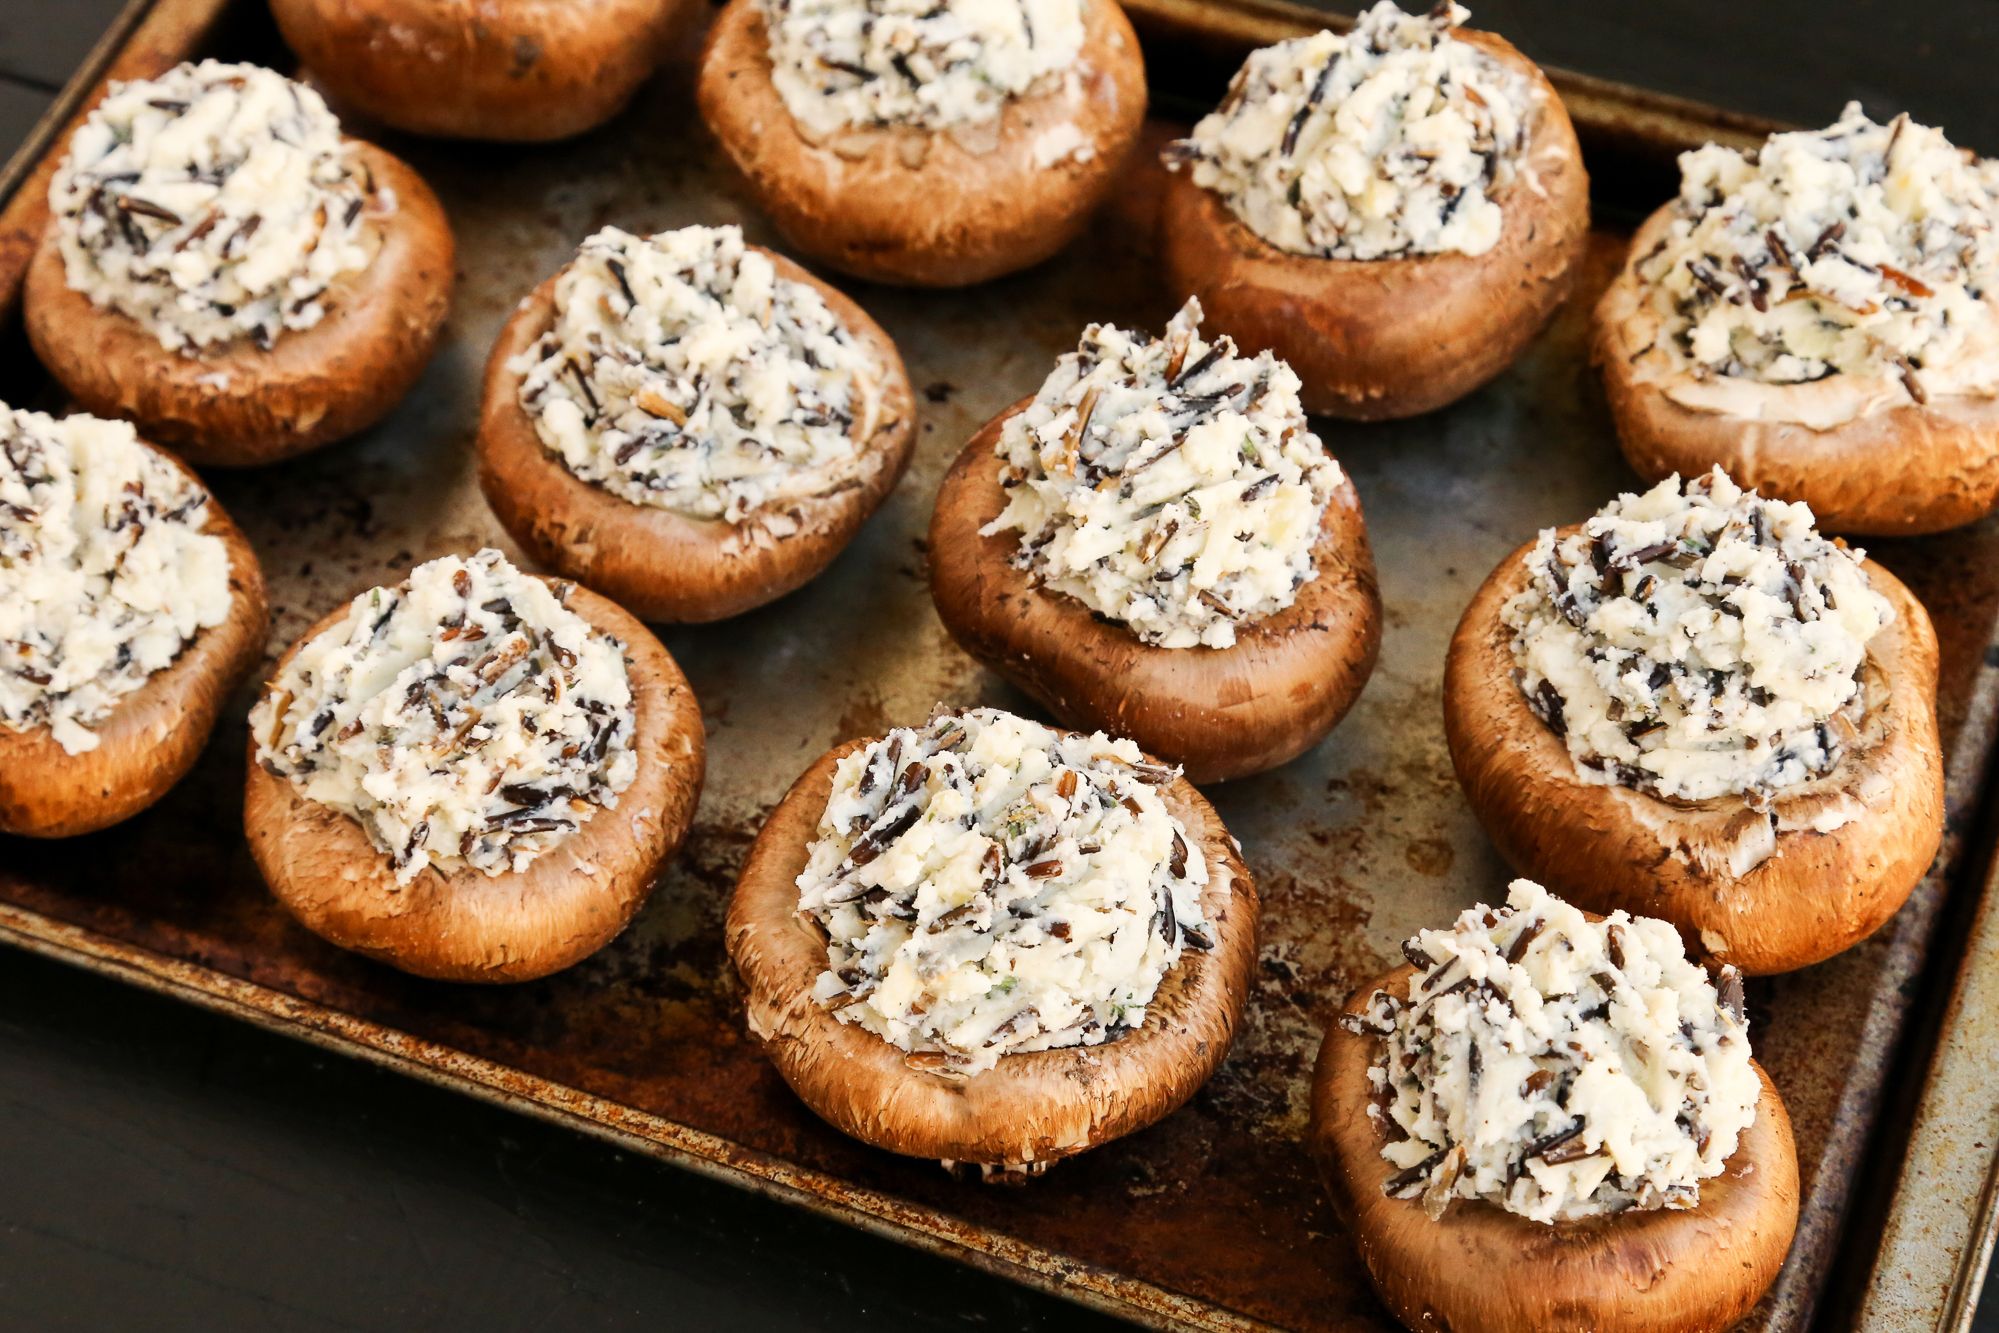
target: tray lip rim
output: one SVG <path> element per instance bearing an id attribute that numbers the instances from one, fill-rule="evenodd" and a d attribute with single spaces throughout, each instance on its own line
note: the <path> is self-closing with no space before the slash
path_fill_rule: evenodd
<path id="1" fill-rule="evenodd" d="M 1197 1327 L 1251 1332 L 1279 1327 L 1242 1312 L 1071 1256 L 991 1227 L 966 1225 L 960 1234 L 993 1244 L 971 1243 L 902 1215 L 926 1211 L 880 1189 L 849 1184 L 826 1170 L 792 1162 L 703 1129 L 279 989 L 0 899 L 0 943 L 389 1070 L 420 1082 L 613 1143 L 632 1152 L 736 1186 L 900 1244 L 910 1245 L 1149 1328 Z M 0 887 L 14 877 L 0 871 Z"/>
<path id="2" fill-rule="evenodd" d="M 1970 1333 L 1983 1289 L 1995 1271 L 1992 1265 L 1999 1236 L 1999 1098 L 1997 1093 L 1982 1104 L 1951 1100 L 1962 1071 L 1979 1053 L 1957 1040 L 1960 1023 L 1999 996 L 1999 960 L 1980 964 L 1980 943 L 1999 943 L 1999 840 L 1986 850 L 1982 874 L 1961 865 L 1958 892 L 1974 892 L 1977 898 L 1966 926 L 1965 948 L 1950 985 L 1932 1047 L 1919 1066 L 1923 1086 L 1909 1117 L 1909 1131 L 1864 1288 L 1857 1294 L 1854 1313 L 1857 1328 L 1891 1315 L 1898 1304 L 1886 1294 L 1891 1287 L 1912 1285 L 1912 1274 L 1929 1273 L 1928 1289 L 1936 1293 L 1934 1329 L 1939 1333 Z M 1935 1216 L 1939 1198 L 1964 1194 L 1964 1227 L 1954 1254 L 1918 1218 L 1917 1198 L 1930 1195 L 1924 1214 Z M 1939 1192 L 1933 1160 L 1954 1156 L 1947 1149 L 1981 1132 L 1989 1144 L 1983 1169 L 1960 1173 Z M 1999 823 L 1999 753 L 1985 776 L 1980 825 Z M 1955 1219 L 1958 1210 L 1951 1205 L 1944 1214 Z M 1988 1007 L 1985 1022 L 1996 1021 Z"/>
<path id="3" fill-rule="evenodd" d="M 968 1227 L 965 1234 L 1001 1244 L 986 1249 L 890 1213 L 903 1202 L 879 1190 L 852 1187 L 826 1171 L 785 1161 L 718 1135 L 267 986 L 0 900 L 0 943 L 247 1021 L 275 1032 L 628 1148 L 881 1236 L 963 1262 L 1071 1301 L 1153 1327 L 1274 1328 L 1230 1308 L 1062 1254 L 989 1227 Z M 26 136 L 0 163 L 0 223 L 7 221 L 109 73 L 158 20 L 188 55 L 234 15 L 244 0 L 126 0 Z M 1578 122 L 1610 136 L 1668 140 L 1693 128 L 1705 139 L 1749 143 L 1788 125 L 1694 99 L 1555 66 L 1544 66 Z M 1116 0 L 1132 16 L 1222 36 L 1345 25 L 1347 17 L 1287 0 Z M 1916 1128 L 1943 1119 L 1931 1114 L 1969 977 L 1980 970 L 1974 950 L 1958 962 L 1946 1011 L 1920 1067 L 1923 1088 L 1872 1261 L 1862 1309 L 1887 1277 L 1888 1242 L 1921 1178 L 1913 1160 Z M 1981 1192 L 1973 1200 L 1966 1246 L 1950 1270 L 1937 1307 L 1937 1333 L 1967 1333 L 1999 1236 L 1999 1142 L 1994 1142 Z M 1972 937 L 1999 917 L 1999 846 L 1958 848 L 1944 876 L 1947 891 L 1979 893 Z M 1975 773 L 1946 775 L 1970 784 L 1974 826 L 1999 822 L 1999 731 Z M 1850 1246 L 1851 1172 L 1824 1260 L 1828 1270 Z M 451 1070 L 454 1062 L 511 1075 L 550 1096 L 536 1097 Z M 0 270 L 0 318 L 13 309 L 21 275 Z M 692 1136 L 735 1150 L 734 1161 L 671 1141 L 674 1135 Z M 1880 1088 L 1876 1087 L 1862 1146 L 1882 1131 Z M 647 1121 L 674 1133 L 656 1137 L 621 1128 L 616 1119 Z M 1932 916 L 1917 943 L 1925 969 L 1939 923 Z M 563 1100 L 619 1113 L 597 1119 L 564 1106 Z M 838 1189 L 818 1193 L 784 1178 L 830 1182 Z M 343 1023 L 372 1030 L 374 1042 L 338 1032 Z M 1911 1015 L 1906 1005 L 1888 1037 L 1901 1036 Z M 882 1205 L 871 1211 L 850 1201 L 859 1196 Z M 1813 1304 L 1824 1291 L 1825 1272 L 1814 1283 Z M 1966 864 L 1966 853 L 1983 853 L 1983 866 Z M 411 1052 L 422 1050 L 442 1057 L 428 1064 Z M 0 886 L 14 877 L 0 868 Z"/>

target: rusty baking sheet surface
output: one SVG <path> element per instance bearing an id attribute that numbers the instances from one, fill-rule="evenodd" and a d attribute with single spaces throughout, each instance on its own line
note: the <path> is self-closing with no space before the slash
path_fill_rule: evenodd
<path id="1" fill-rule="evenodd" d="M 1156 329 L 1175 303 L 1158 283 L 1146 241 L 1157 168 L 1145 168 L 1086 240 L 1040 270 L 964 293 L 910 293 L 848 285 L 900 343 L 919 393 L 921 440 L 909 477 L 855 544 L 816 584 L 737 621 L 663 633 L 700 695 L 710 736 L 710 776 L 690 843 L 630 931 L 595 958 L 548 981 L 490 990 L 419 981 L 337 951 L 294 925 L 264 892 L 240 836 L 244 696 L 190 778 L 154 810 L 118 829 L 57 845 L 0 839 L 0 936 L 581 1126 L 1151 1322 L 1367 1329 L 1389 1326 L 1300 1149 L 1309 1069 L 1323 1025 L 1349 989 L 1387 964 L 1403 936 L 1502 892 L 1507 877 L 1460 799 L 1444 746 L 1438 698 L 1445 643 L 1460 611 L 1493 563 L 1539 526 L 1577 519 L 1629 484 L 1583 352 L 1586 311 L 1621 247 L 1616 234 L 1600 235 L 1584 290 L 1517 368 L 1460 406 L 1407 424 L 1322 427 L 1327 444 L 1357 480 L 1380 564 L 1387 620 L 1381 664 L 1358 707 L 1328 742 L 1286 769 L 1213 792 L 1265 895 L 1260 967 L 1241 1037 L 1219 1076 L 1174 1117 L 1016 1189 L 982 1189 L 844 1139 L 803 1109 L 746 1037 L 720 924 L 736 870 L 765 813 L 809 761 L 832 743 L 922 719 L 937 702 L 1032 707 L 950 645 L 926 597 L 922 536 L 937 481 L 959 447 L 988 416 L 1033 389 L 1085 322 L 1107 319 Z M 419 388 L 386 425 L 364 438 L 268 471 L 210 478 L 263 557 L 276 609 L 272 655 L 337 602 L 437 554 L 505 542 L 475 488 L 471 447 L 480 364 L 512 305 L 602 224 L 649 231 L 695 222 L 741 222 L 754 240 L 773 241 L 697 127 L 685 65 L 669 67 L 620 122 L 575 144 L 529 150 L 384 140 L 434 184 L 459 235 L 462 286 L 443 348 Z M 1939 871 L 1883 934 L 1831 963 L 1750 989 L 1759 1053 L 1786 1096 L 1797 1131 L 1807 1197 L 1800 1239 L 1756 1326 L 1801 1328 L 1819 1289 L 1944 882 Z M 1999 662 L 1999 525 L 1874 549 L 1929 605 L 1941 637 L 1953 857 L 1992 741 Z M 1605 198 L 1629 213 L 1650 200 L 1616 198 L 1618 179 L 1599 172 Z M 22 402 L 32 385 L 0 384 Z"/>

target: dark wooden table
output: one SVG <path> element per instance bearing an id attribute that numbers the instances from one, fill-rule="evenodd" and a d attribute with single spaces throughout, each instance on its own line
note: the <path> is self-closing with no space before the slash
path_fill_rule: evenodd
<path id="1" fill-rule="evenodd" d="M 336 1330 L 681 1328 L 1086 1327 L 1109 1322 L 1008 1283 L 561 1131 L 41 960 L 0 952 L 0 1329 Z M 1984 152 L 1999 152 L 1999 100 L 1989 96 L 1989 70 L 1999 66 L 1999 7 L 1987 0 L 1898 5 L 1881 0 L 1485 0 L 1476 15 L 1540 60 L 1799 123 L 1829 121 L 1849 96 L 1881 115 L 1905 108 Z M 120 0 L 0 0 L 0 152 L 19 141 L 117 8 Z M 1999 1294 L 1989 1294 L 1977 1329 L 1999 1333 Z"/>

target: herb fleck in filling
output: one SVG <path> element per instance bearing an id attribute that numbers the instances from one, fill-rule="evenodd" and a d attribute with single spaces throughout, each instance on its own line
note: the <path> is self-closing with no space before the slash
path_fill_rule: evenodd
<path id="1" fill-rule="evenodd" d="M 520 397 L 543 442 L 577 476 L 633 503 L 737 523 L 760 506 L 822 492 L 837 481 L 840 467 L 883 427 L 880 387 L 883 370 L 810 285 L 779 277 L 769 257 L 745 246 L 737 227 L 690 227 L 643 239 L 610 227 L 590 238 L 556 282 L 554 327 L 523 357 Z"/>
<path id="2" fill-rule="evenodd" d="M 1220 193 L 1243 223 L 1276 248 L 1300 255 L 1365 260 L 1448 252 L 1484 254 L 1497 243 L 1504 225 L 1498 195 L 1519 175 L 1534 112 L 1529 80 L 1479 48 L 1451 35 L 1469 12 L 1448 2 L 1421 16 L 1405 14 L 1388 0 L 1361 14 L 1347 36 L 1325 31 L 1258 50 L 1247 59 L 1220 107 L 1199 122 L 1190 138 L 1169 144 L 1164 158 L 1171 169 L 1190 168 L 1195 185 Z"/>
<path id="3" fill-rule="evenodd" d="M 995 709 L 941 713 L 924 727 L 898 729 L 841 759 L 799 889 L 801 913 L 827 936 L 828 964 L 813 992 L 821 1004 L 906 1051 L 911 1067 L 964 1077 L 990 1068 L 1009 1053 L 1104 1043 L 1142 1025 L 1158 987 L 1184 950 L 1214 947 L 1200 901 L 1209 873 L 1198 841 L 1167 808 L 1158 790 L 1175 772 L 1150 764 L 1128 740 L 1064 734 Z"/>
<path id="4" fill-rule="evenodd" d="M 1531 881 L 1515 880 L 1504 908 L 1472 907 L 1448 930 L 1424 930 L 1402 947 L 1415 969 L 1405 992 L 1375 991 L 1362 1014 L 1341 1017 L 1346 1030 L 1381 1042 L 1368 1076 L 1375 1096 L 1368 1115 L 1388 1138 L 1381 1155 L 1397 1169 L 1383 1185 L 1390 1196 L 1419 1200 L 1433 1221 L 1456 1200 L 1480 1199 L 1541 1223 L 1632 1211 L 1697 1206 L 1702 1181 L 1721 1174 L 1755 1116 L 1761 1083 L 1751 1064 L 1741 977 L 1724 967 L 1717 983 L 1687 958 L 1670 924 L 1617 912 L 1598 924 Z"/>
<path id="5" fill-rule="evenodd" d="M 1991 361 L 1992 315 L 1986 302 L 1999 262 L 1993 227 L 1999 169 L 1950 144 L 1941 132 L 1899 116 L 1886 125 L 1875 124 L 1853 103 L 1825 130 L 1779 134 L 1749 154 L 1713 144 L 1681 156 L 1682 185 L 1669 228 L 1636 268 L 1661 319 L 1660 350 L 1693 374 L 1789 385 L 1843 375 L 1892 378 L 1913 402 L 1955 386 L 1957 364 L 1968 354 Z M 1989 386 L 1994 368 L 1986 363 L 1976 374 Z"/>
<path id="6" fill-rule="evenodd" d="M 325 316 L 328 289 L 342 276 L 365 267 L 375 251 L 368 206 L 393 206 L 343 144 L 337 122 L 316 92 L 265 68 L 212 61 L 182 65 L 155 80 L 115 85 L 74 136 L 49 192 L 69 284 L 97 305 L 112 308 L 149 328 L 164 347 L 188 353 L 245 338 L 268 350 L 285 330 L 309 329 Z"/>
<path id="7" fill-rule="evenodd" d="M 848 128 L 905 125 L 932 131 L 996 121 L 1006 102 L 1074 68 L 1083 41 L 1082 0 L 762 0 L 774 82 L 798 126 L 809 135 L 825 136 Z"/>
<path id="8" fill-rule="evenodd" d="M 1528 560 L 1532 584 L 1504 607 L 1521 688 L 1534 712 L 1564 740 L 1584 781 L 1620 784 L 1685 801 L 1746 793 L 1754 802 L 1832 769 L 1854 735 L 1865 702 L 1858 678 L 1870 640 L 1893 616 L 1888 602 L 1870 587 L 1858 552 L 1820 537 L 1807 505 L 1770 500 L 1743 491 L 1718 470 L 1686 482 L 1673 476 L 1642 495 L 1622 495 L 1567 538 L 1545 529 Z"/>
<path id="9" fill-rule="evenodd" d="M 355 597 L 345 617 L 304 645 L 267 689 L 250 718 L 259 762 L 314 800 L 355 817 L 406 885 L 427 866 L 470 867 L 490 875 L 522 869 L 616 800 L 636 775 L 635 717 L 623 646 L 563 605 L 569 587 L 524 575 L 493 550 L 466 559 L 446 557 L 418 566 L 404 583 Z"/>
<path id="10" fill-rule="evenodd" d="M 1226 335 L 1208 342 L 1200 335 L 1200 303 L 1190 299 L 1160 339 L 1146 340 L 1106 324 L 1087 327 L 1076 352 L 1062 357 L 1031 405 L 1007 421 L 996 449 L 1009 501 L 981 535 L 1017 530 L 1023 535 L 1013 564 L 1156 646 L 1227 648 L 1239 627 L 1290 607 L 1300 587 L 1317 574 L 1312 555 L 1322 512 L 1342 474 L 1305 422 L 1296 373 L 1268 353 L 1243 357 Z"/>
<path id="11" fill-rule="evenodd" d="M 140 443 L 129 424 L 79 415 L 60 420 L 0 405 L 0 724 L 19 732 L 46 725 L 67 754 L 95 750 L 101 741 L 90 728 L 174 659 L 201 630 L 224 622 L 231 606 L 228 552 L 221 538 L 206 533 L 208 495 L 184 473 Z"/>

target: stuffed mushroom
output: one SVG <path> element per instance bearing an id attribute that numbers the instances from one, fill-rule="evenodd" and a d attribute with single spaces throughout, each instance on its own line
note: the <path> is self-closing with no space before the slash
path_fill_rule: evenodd
<path id="1" fill-rule="evenodd" d="M 1283 764 L 1323 738 L 1356 699 L 1375 663 L 1380 637 L 1380 600 L 1364 523 L 1353 484 L 1314 436 L 1299 404 L 1297 376 L 1271 354 L 1242 355 L 1226 335 L 1203 336 L 1199 301 L 1190 301 L 1156 340 L 1093 324 L 1035 394 L 994 420 L 962 452 L 941 487 L 929 537 L 932 594 L 946 627 L 965 649 L 1040 700 L 1067 724 L 1126 735 L 1203 783 L 1242 776 Z"/>
<path id="2" fill-rule="evenodd" d="M 1597 306 L 1594 348 L 1626 458 L 1647 480 L 1721 465 L 1745 485 L 1810 505 L 1822 524 L 1837 531 L 1890 535 L 1932 532 L 1975 521 L 1999 502 L 1999 168 L 1951 145 L 1941 132 L 1901 116 L 1877 125 L 1854 103 L 1826 130 L 1775 134 L 1755 153 L 1714 145 L 1681 156 L 1681 192 L 1639 229 L 1625 265 Z"/>
<path id="3" fill-rule="evenodd" d="M 1618 498 L 1583 525 L 1548 530 L 1500 564 L 1467 609 L 1449 648 L 1444 695 L 1447 736 L 1459 779 L 1486 830 L 1512 865 L 1587 908 L 1640 910 L 1678 925 L 1691 949 L 1752 974 L 1792 970 L 1842 951 L 1874 931 L 1900 907 L 1936 855 L 1943 829 L 1942 770 L 1935 707 L 1938 642 L 1923 606 L 1885 569 L 1815 531 L 1810 508 L 1745 492 L 1720 471 Z"/>
<path id="4" fill-rule="evenodd" d="M 434 348 L 447 313 L 453 276 L 453 241 L 441 207 L 414 171 L 376 147 L 346 139 L 317 92 L 257 66 L 206 61 L 179 66 L 157 79 L 116 85 L 73 136 L 50 189 L 51 218 L 25 280 L 25 318 L 32 345 L 51 373 L 86 410 L 133 419 L 145 434 L 199 465 L 240 466 L 276 461 L 357 432 L 384 416 L 414 383 Z"/>
<path id="5" fill-rule="evenodd" d="M 1561 306 L 1588 240 L 1588 183 L 1570 120 L 1546 76 L 1501 37 L 1458 28 L 1468 11 L 1449 3 L 1418 17 L 1381 0 L 1344 35 L 1324 31 L 1259 50 L 1248 57 L 1221 106 L 1163 152 L 1172 176 L 1162 213 L 1162 262 L 1177 293 L 1198 295 L 1216 322 L 1251 349 L 1272 349 L 1300 374 L 1309 411 L 1365 419 L 1408 417 L 1448 404 L 1482 385 L 1510 365 Z"/>
<path id="6" fill-rule="evenodd" d="M 1137 138 L 1147 108 L 1143 63 L 1135 36 L 1115 0 L 943 0 L 926 8 L 880 0 L 732 0 L 711 29 L 696 88 L 702 115 L 756 199 L 794 248 L 833 267 L 869 280 L 933 287 L 974 284 L 1039 262 L 1072 241 L 1108 193 Z"/>
<path id="7" fill-rule="evenodd" d="M 272 0 L 272 10 L 285 39 L 318 82 L 340 103 L 393 127 L 414 133 L 485 140 L 538 141 L 564 139 L 588 130 L 615 116 L 655 67 L 672 30 L 692 6 L 675 0 Z"/>
<path id="8" fill-rule="evenodd" d="M 1255 953 L 1258 898 L 1234 843 L 1207 802 L 1185 781 L 1125 740 L 1060 731 L 996 710 L 941 711 L 926 724 L 842 746 L 815 762 L 774 810 L 749 855 L 728 912 L 728 948 L 747 990 L 748 1025 L 787 1082 L 812 1109 L 844 1132 L 878 1147 L 1010 1180 L 1039 1173 L 1053 1162 L 1155 1122 L 1183 1103 L 1218 1067 L 1237 1027 Z"/>
<path id="9" fill-rule="evenodd" d="M 1499 908 L 1472 907 L 1448 930 L 1423 930 L 1403 946 L 1410 963 L 1359 989 L 1326 1037 L 1315 1073 L 1309 1143 L 1383 1301 L 1408 1328 L 1500 1333 L 1533 1328 L 1587 1328 L 1612 1333 L 1689 1333 L 1733 1327 L 1775 1279 L 1797 1225 L 1800 1178 L 1784 1102 L 1751 1057 L 1740 975 L 1725 967 L 1715 979 L 1687 959 L 1670 924 L 1622 913 L 1594 919 L 1522 879 Z"/>
<path id="10" fill-rule="evenodd" d="M 57 419 L 0 405 L 0 831 L 48 838 L 85 833 L 124 820 L 155 802 L 189 771 L 213 730 L 221 704 L 261 654 L 267 622 L 263 576 L 247 540 L 184 464 L 138 440 L 129 424 L 79 415 Z"/>
<path id="11" fill-rule="evenodd" d="M 525 301 L 504 330 L 489 360 L 479 441 L 481 487 L 504 526 L 539 562 L 602 591 L 651 621 L 711 621 L 769 602 L 821 573 L 892 490 L 911 457 L 915 414 L 907 373 L 890 338 L 858 306 L 783 257 L 744 243 L 737 227 L 694 227 L 643 238 L 609 227 L 586 241 L 575 259 Z"/>
<path id="12" fill-rule="evenodd" d="M 244 824 L 254 858 L 275 896 L 303 925 L 334 943 L 418 975 L 460 981 L 524 981 L 567 967 L 601 948 L 630 922 L 689 827 L 703 777 L 704 729 L 691 691 L 669 654 L 640 623 L 605 599 L 573 584 L 530 576 L 489 549 L 468 558 L 446 556 L 420 565 L 399 586 L 371 589 L 320 621 L 282 657 L 252 714 Z"/>

